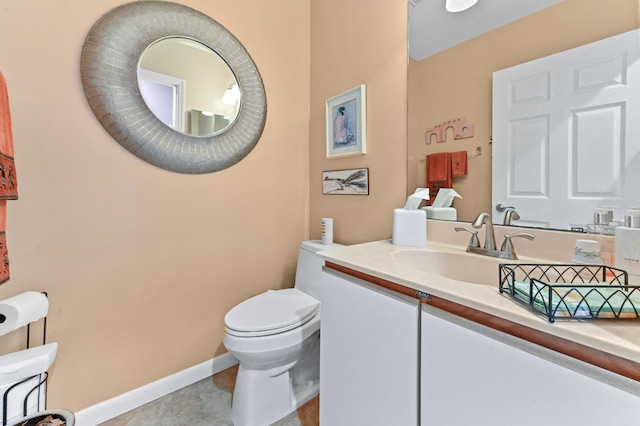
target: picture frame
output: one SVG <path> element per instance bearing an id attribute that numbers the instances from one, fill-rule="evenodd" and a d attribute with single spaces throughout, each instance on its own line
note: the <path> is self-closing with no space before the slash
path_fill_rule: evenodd
<path id="1" fill-rule="evenodd" d="M 333 158 L 366 153 L 366 89 L 364 84 L 363 84 L 331 98 L 326 101 L 326 154 L 327 158 Z"/>
<path id="2" fill-rule="evenodd" d="M 322 171 L 322 190 L 323 194 L 342 195 L 369 195 L 369 168 L 352 169 L 327 171 Z"/>

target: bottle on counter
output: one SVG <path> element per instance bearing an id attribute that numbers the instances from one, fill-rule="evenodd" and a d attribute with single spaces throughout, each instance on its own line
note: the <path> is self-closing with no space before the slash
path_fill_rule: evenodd
<path id="1" fill-rule="evenodd" d="M 627 271 L 629 281 L 629 285 L 640 285 L 640 208 L 627 210 L 627 215 L 625 215 L 624 226 L 615 227 L 615 261 L 616 267 Z"/>
<path id="2" fill-rule="evenodd" d="M 601 260 L 604 265 L 611 266 L 615 265 L 615 238 L 614 238 L 616 226 L 615 222 L 613 222 L 613 211 L 608 208 L 596 208 L 594 215 L 594 219 L 593 223 L 587 225 L 587 239 L 593 240 L 597 241 L 600 247 L 600 252 Z"/>

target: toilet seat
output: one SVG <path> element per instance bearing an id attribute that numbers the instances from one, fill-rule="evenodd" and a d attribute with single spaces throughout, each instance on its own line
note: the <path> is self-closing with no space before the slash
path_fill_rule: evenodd
<path id="1" fill-rule="evenodd" d="M 224 319 L 225 329 L 228 334 L 241 337 L 254 337 L 278 334 L 301 326 L 312 319 L 320 310 L 320 302 L 316 299 L 301 291 L 294 288 L 289 288 L 260 294 L 242 302 L 228 312 Z"/>

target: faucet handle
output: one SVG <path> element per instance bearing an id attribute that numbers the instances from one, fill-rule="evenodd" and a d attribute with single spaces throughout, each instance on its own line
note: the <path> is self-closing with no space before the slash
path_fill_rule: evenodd
<path id="1" fill-rule="evenodd" d="M 505 238 L 500 251 L 512 254 L 512 259 L 517 259 L 511 240 L 513 238 L 521 237 L 530 240 L 536 239 L 534 235 L 527 233 L 518 233 L 511 235 L 505 234 L 504 237 Z"/>
<path id="2" fill-rule="evenodd" d="M 469 243 L 469 247 L 480 247 L 478 236 L 477 237 L 478 232 L 467 228 L 461 227 L 456 227 L 454 228 L 456 232 L 464 231 L 468 232 L 472 234 Z"/>

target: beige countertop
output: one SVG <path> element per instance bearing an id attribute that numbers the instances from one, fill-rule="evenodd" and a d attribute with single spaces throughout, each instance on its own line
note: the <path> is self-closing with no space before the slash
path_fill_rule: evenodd
<path id="1" fill-rule="evenodd" d="M 577 320 L 558 319 L 553 324 L 527 307 L 515 302 L 509 295 L 499 293 L 498 282 L 498 263 L 515 263 L 513 262 L 464 252 L 464 247 L 433 242 L 428 242 L 425 248 L 398 246 L 393 245 L 390 240 L 383 240 L 320 251 L 319 255 L 326 260 L 359 272 L 399 284 L 405 287 L 430 294 L 521 325 L 632 361 L 640 363 L 640 320 L 609 320 L 605 319 Z M 444 267 L 440 265 L 430 265 L 426 261 L 424 266 L 413 267 L 397 260 L 407 251 L 434 251 L 457 254 L 463 256 L 473 256 L 481 259 L 470 259 L 471 264 L 480 261 L 491 269 L 495 268 L 495 284 L 476 284 L 447 278 L 433 270 Z M 464 271 L 465 265 L 456 264 L 452 266 L 446 265 L 457 273 L 473 274 L 473 266 Z M 539 259 L 525 258 L 521 257 L 519 262 L 541 263 Z"/>

